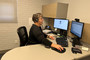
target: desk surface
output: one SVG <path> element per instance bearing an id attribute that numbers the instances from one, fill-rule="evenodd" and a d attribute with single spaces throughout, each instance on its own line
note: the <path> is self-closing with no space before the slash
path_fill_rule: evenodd
<path id="1" fill-rule="evenodd" d="M 46 47 L 40 44 L 34 45 L 30 45 L 22 47 L 18 47 L 11 50 L 4 54 L 2 58 L 0 59 L 3 60 L 74 60 L 72 59 L 77 58 L 85 56 L 90 54 L 90 51 L 86 52 L 88 51 L 82 51 L 82 54 L 73 54 L 71 51 L 71 46 L 72 48 L 70 41 L 69 43 L 69 47 L 64 47 L 66 48 L 66 52 L 64 53 L 59 53 L 55 51 L 54 51 L 50 48 L 44 48 Z M 54 40 L 53 39 L 53 41 L 54 41 Z"/>

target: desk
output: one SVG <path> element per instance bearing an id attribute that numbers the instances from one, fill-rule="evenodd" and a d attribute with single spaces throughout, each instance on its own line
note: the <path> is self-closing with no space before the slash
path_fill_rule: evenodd
<path id="1" fill-rule="evenodd" d="M 18 47 L 11 50 L 4 54 L 2 58 L 0 59 L 3 60 L 73 60 L 71 59 L 82 57 L 90 54 L 90 51 L 86 52 L 88 51 L 82 51 L 82 54 L 73 54 L 71 51 L 71 46 L 72 48 L 70 41 L 69 43 L 69 47 L 64 47 L 66 48 L 66 52 L 64 53 L 59 53 L 55 51 L 53 51 L 53 50 L 49 48 L 44 48 L 46 47 L 40 44 L 34 45 L 30 45 L 22 47 Z"/>

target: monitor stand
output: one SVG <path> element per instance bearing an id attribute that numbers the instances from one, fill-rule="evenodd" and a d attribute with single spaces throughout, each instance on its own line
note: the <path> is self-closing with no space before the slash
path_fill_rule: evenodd
<path id="1" fill-rule="evenodd" d="M 80 43 L 80 38 L 78 37 L 73 37 L 75 38 L 71 38 L 73 39 L 72 46 L 75 47 L 75 45 L 79 45 L 82 46 L 81 41 Z"/>

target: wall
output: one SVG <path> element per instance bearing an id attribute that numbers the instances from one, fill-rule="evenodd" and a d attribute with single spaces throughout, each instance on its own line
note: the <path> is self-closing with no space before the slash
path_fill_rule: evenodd
<path id="1" fill-rule="evenodd" d="M 31 18 L 34 13 L 41 12 L 42 10 L 42 5 L 50 3 L 50 1 L 46 0 L 17 0 L 17 15 L 18 19 L 17 17 L 17 23 L 0 23 L 0 50 L 5 50 L 14 48 L 19 46 L 19 38 L 17 34 L 17 28 L 21 26 L 26 26 L 28 33 L 31 26 L 33 23 L 31 19 Z M 44 24 L 44 25 L 47 24 L 46 20 Z"/>
<path id="2" fill-rule="evenodd" d="M 80 22 L 84 22 L 84 28 L 82 37 L 81 41 L 85 42 L 89 44 L 90 44 L 90 36 L 89 38 L 90 32 L 89 33 L 90 29 L 90 6 L 89 8 L 90 4 L 90 2 L 89 4 L 90 0 L 70 0 L 69 4 L 68 13 L 67 19 L 69 19 L 71 21 L 75 19 L 75 18 L 79 18 L 80 20 Z M 69 35 L 72 36 L 72 34 L 70 34 L 70 29 L 69 31 Z"/>
<path id="3" fill-rule="evenodd" d="M 62 2 L 60 1 L 68 3 L 67 2 L 70 0 L 66 1 L 68 0 L 17 0 L 17 18 L 18 16 L 17 21 L 19 23 L 0 23 L 0 50 L 5 50 L 17 47 L 19 46 L 19 38 L 17 34 L 17 28 L 21 26 L 26 26 L 28 33 L 29 31 L 29 30 L 31 26 L 33 23 L 31 18 L 33 14 L 38 12 L 42 12 L 42 5 L 44 5 L 55 2 Z M 49 19 L 45 18 L 43 27 L 48 24 L 48 20 Z"/>
<path id="4" fill-rule="evenodd" d="M 74 20 L 75 18 L 79 18 L 81 22 L 88 23 L 90 23 L 90 6 L 89 8 L 90 4 L 90 2 L 89 4 L 90 0 L 70 0 L 69 4 L 68 13 L 68 19 L 70 20 Z"/>

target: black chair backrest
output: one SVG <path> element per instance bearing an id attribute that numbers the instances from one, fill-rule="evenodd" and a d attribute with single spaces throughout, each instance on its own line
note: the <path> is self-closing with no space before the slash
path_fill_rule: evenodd
<path id="1" fill-rule="evenodd" d="M 25 26 L 23 26 L 19 28 L 18 27 L 17 31 L 20 41 L 20 46 L 25 46 L 25 45 L 28 41 L 28 37 L 27 30 Z"/>

